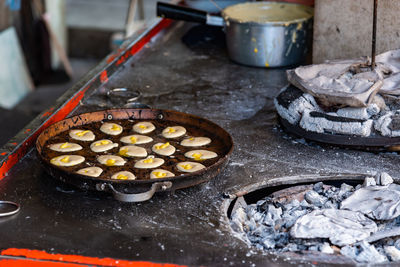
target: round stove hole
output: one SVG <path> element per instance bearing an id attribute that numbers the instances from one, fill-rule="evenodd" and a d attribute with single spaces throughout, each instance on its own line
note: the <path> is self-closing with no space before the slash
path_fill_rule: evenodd
<path id="1" fill-rule="evenodd" d="M 234 236 L 238 237 L 252 247 L 278 255 L 287 256 L 294 260 L 304 260 L 312 262 L 331 263 L 368 263 L 372 264 L 393 262 L 400 261 L 400 186 L 386 173 L 380 173 L 373 177 L 369 175 L 352 175 L 324 177 L 283 177 L 269 180 L 267 185 L 254 185 L 241 190 L 247 194 L 238 193 L 236 198 L 231 201 L 227 210 L 227 214 Z"/>

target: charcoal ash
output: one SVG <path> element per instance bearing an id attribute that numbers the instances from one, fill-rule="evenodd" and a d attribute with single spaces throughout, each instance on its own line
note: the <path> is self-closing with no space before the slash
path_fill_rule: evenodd
<path id="1" fill-rule="evenodd" d="M 378 251 L 376 247 L 364 241 L 363 241 L 352 247 L 346 246 L 341 249 L 341 254 L 353 259 L 361 263 L 381 263 L 389 260 L 388 259 L 387 256 Z"/>
<path id="2" fill-rule="evenodd" d="M 379 184 L 385 186 L 393 183 L 394 182 L 392 177 L 387 173 L 385 172 L 383 172 L 378 175 L 377 176 L 378 180 L 377 178 L 377 184 Z"/>
<path id="3" fill-rule="evenodd" d="M 328 238 L 332 244 L 340 246 L 348 245 L 364 239 L 368 237 L 373 233 L 377 231 L 377 227 L 376 223 L 359 212 L 345 210 L 331 209 L 322 209 L 320 210 L 316 210 L 303 216 L 297 220 L 295 224 L 291 229 L 290 233 L 292 237 L 308 239 L 317 238 Z"/>
<path id="4" fill-rule="evenodd" d="M 385 246 L 384 248 L 385 254 L 389 257 L 391 261 L 399 261 L 400 259 L 400 250 L 394 246 Z"/>
<path id="5" fill-rule="evenodd" d="M 319 208 L 323 207 L 323 206 L 328 200 L 328 198 L 322 195 L 318 194 L 319 193 L 313 190 L 309 190 L 311 191 L 306 192 L 304 197 L 306 201 L 310 204 L 318 207 Z"/>
<path id="6" fill-rule="evenodd" d="M 400 260 L 400 198 L 400 185 L 393 184 L 393 180 L 388 173 L 380 173 L 372 177 L 366 177 L 364 183 L 354 186 L 344 183 L 337 187 L 320 182 L 309 186 L 298 195 L 299 190 L 295 188 L 292 198 L 272 194 L 254 204 L 241 204 L 239 208 L 232 210 L 231 222 L 232 228 L 247 242 L 256 248 L 276 253 L 290 252 L 300 253 L 308 251 L 346 256 L 360 263 L 376 263 Z M 289 197 L 293 192 L 288 191 Z"/>
<path id="7" fill-rule="evenodd" d="M 385 186 L 379 186 L 374 185 L 361 188 L 355 192 L 341 203 L 341 209 L 345 209 L 354 211 L 358 211 L 373 219 L 380 220 L 390 220 L 395 218 L 400 215 L 400 185 L 394 184 L 390 184 Z"/>
<path id="8" fill-rule="evenodd" d="M 398 98 L 393 99 L 388 95 L 383 94 L 384 98 L 379 94 L 373 96 L 371 103 L 366 103 L 354 106 L 343 103 L 338 105 L 331 103 L 324 103 L 325 97 L 319 98 L 320 93 L 313 94 L 303 88 L 298 84 L 290 82 L 295 85 L 290 85 L 282 89 L 278 96 L 274 100 L 275 107 L 279 116 L 291 124 L 298 126 L 305 130 L 317 133 L 354 135 L 362 137 L 375 136 L 396 137 L 400 136 L 400 111 Z M 288 71 L 289 79 L 290 75 L 294 71 Z"/>

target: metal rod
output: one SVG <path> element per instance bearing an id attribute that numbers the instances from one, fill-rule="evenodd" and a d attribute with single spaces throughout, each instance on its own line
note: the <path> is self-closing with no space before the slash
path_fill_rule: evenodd
<path id="1" fill-rule="evenodd" d="M 372 41 L 372 56 L 371 67 L 373 71 L 375 67 L 376 45 L 376 36 L 377 18 L 377 10 L 378 0 L 374 0 L 373 18 L 373 24 Z"/>

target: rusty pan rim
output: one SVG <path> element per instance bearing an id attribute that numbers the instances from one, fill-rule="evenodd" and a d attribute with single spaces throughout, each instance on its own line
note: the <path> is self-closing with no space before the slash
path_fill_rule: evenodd
<path id="1" fill-rule="evenodd" d="M 131 186 L 138 185 L 151 185 L 157 182 L 163 182 L 167 181 L 174 182 L 180 181 L 191 178 L 200 177 L 208 172 L 212 169 L 220 166 L 225 162 L 226 162 L 232 153 L 234 148 L 234 144 L 232 136 L 223 128 L 216 123 L 202 117 L 174 110 L 156 109 L 151 108 L 149 109 L 135 109 L 119 108 L 117 109 L 109 109 L 101 110 L 79 114 L 69 117 L 54 123 L 47 127 L 38 137 L 35 144 L 36 150 L 42 163 L 46 164 L 47 167 L 53 168 L 59 171 L 65 175 L 76 177 L 80 179 L 100 183 L 109 183 L 115 185 L 127 185 Z M 137 112 L 140 114 L 144 111 L 158 115 L 150 120 L 160 120 L 160 114 L 173 114 L 201 121 L 218 128 L 225 134 L 229 141 L 227 145 L 229 148 L 228 152 L 213 164 L 205 168 L 195 172 L 167 178 L 136 180 L 113 180 L 87 176 L 69 172 L 57 166 L 53 166 L 45 160 L 42 154 L 42 149 L 47 140 L 56 135 L 69 129 L 63 129 L 57 132 L 54 135 L 46 137 L 47 132 L 62 125 L 68 121 L 72 121 L 73 123 L 72 127 L 84 125 L 94 122 L 105 120 L 121 120 L 123 119 L 108 118 L 109 114 L 124 112 L 128 114 L 129 112 L 133 113 Z M 77 124 L 83 117 L 97 115 L 97 114 L 104 115 L 108 115 L 101 120 L 86 122 L 88 123 Z M 131 119 L 138 120 L 149 120 L 150 118 L 145 119 L 141 118 L 132 118 L 128 116 L 125 120 Z"/>

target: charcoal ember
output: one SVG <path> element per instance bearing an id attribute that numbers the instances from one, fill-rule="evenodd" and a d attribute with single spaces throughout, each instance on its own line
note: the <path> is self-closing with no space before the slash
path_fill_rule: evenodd
<path id="1" fill-rule="evenodd" d="M 347 246 L 342 247 L 340 251 L 341 254 L 352 259 L 355 259 L 359 253 L 359 249 L 356 248 L 358 247 L 352 246 L 347 245 Z"/>
<path id="2" fill-rule="evenodd" d="M 275 221 L 274 229 L 278 231 L 285 231 L 285 221 L 283 219 L 279 219 Z"/>
<path id="3" fill-rule="evenodd" d="M 256 205 L 252 204 L 253 205 L 248 205 L 246 208 L 246 213 L 249 218 L 252 218 L 257 212 L 258 214 L 258 210 Z"/>
<path id="4" fill-rule="evenodd" d="M 367 177 L 364 179 L 363 186 L 364 187 L 375 186 L 376 184 L 375 178 L 373 177 Z"/>
<path id="5" fill-rule="evenodd" d="M 371 218 L 379 220 L 390 220 L 395 218 L 400 215 L 400 185 L 394 184 L 390 184 L 387 186 L 374 186 L 364 187 L 360 189 L 355 191 L 352 195 L 343 201 L 340 208 L 343 209 L 355 211 L 358 211 L 362 213 Z"/>
<path id="6" fill-rule="evenodd" d="M 309 246 L 301 244 L 297 244 L 297 247 L 299 251 L 303 251 L 307 250 Z"/>
<path id="7" fill-rule="evenodd" d="M 366 107 L 360 107 L 362 108 L 356 107 L 347 107 L 339 109 L 336 112 L 338 116 L 343 117 L 358 119 L 362 119 L 365 120 L 370 118 L 375 115 L 376 115 L 380 112 L 380 108 L 377 104 L 373 103 L 374 104 L 370 104 Z"/>
<path id="8" fill-rule="evenodd" d="M 270 237 L 270 236 L 274 237 L 275 235 L 275 231 L 273 227 L 271 227 L 263 225 L 260 225 L 252 231 L 250 233 L 252 236 L 261 238 Z"/>
<path id="9" fill-rule="evenodd" d="M 400 250 L 398 249 L 394 246 L 386 246 L 385 245 L 384 250 L 386 254 L 390 259 L 392 261 L 399 261 L 400 259 Z"/>
<path id="10" fill-rule="evenodd" d="M 263 246 L 267 249 L 271 249 L 275 248 L 275 244 L 276 244 L 273 238 L 268 237 L 262 240 L 262 242 Z"/>
<path id="11" fill-rule="evenodd" d="M 306 110 L 304 110 L 303 115 L 300 121 L 299 126 L 305 130 L 313 132 L 322 133 L 348 134 L 360 136 L 370 136 L 372 128 L 373 123 L 373 119 L 363 120 L 356 119 L 334 116 L 321 112 Z"/>
<path id="12" fill-rule="evenodd" d="M 282 218 L 284 222 L 284 226 L 285 228 L 289 228 L 292 227 L 298 218 L 308 213 L 308 211 L 306 210 L 293 210 L 295 211 L 284 213 L 284 216 L 283 214 Z"/>
<path id="13" fill-rule="evenodd" d="M 298 251 L 300 250 L 297 244 L 293 243 L 289 243 L 289 244 L 285 246 L 282 250 L 283 251 L 288 251 L 293 252 Z"/>
<path id="14" fill-rule="evenodd" d="M 354 191 L 355 190 L 354 187 L 345 183 L 343 183 L 340 188 L 338 195 L 340 199 L 340 201 L 350 196 Z"/>
<path id="15" fill-rule="evenodd" d="M 325 242 L 319 247 L 319 251 L 321 251 L 323 253 L 330 254 L 334 254 L 334 250 L 332 248 L 329 243 Z"/>
<path id="16" fill-rule="evenodd" d="M 324 189 L 324 187 L 322 186 L 324 186 L 323 182 L 319 182 L 315 184 L 314 183 L 313 190 L 320 194 L 323 193 Z"/>
<path id="17" fill-rule="evenodd" d="M 304 198 L 305 196 L 305 200 L 310 204 L 312 204 L 318 207 L 322 207 L 327 201 L 328 200 L 326 197 L 319 195 L 316 191 L 312 190 L 311 190 L 307 192 L 306 191 Z"/>
<path id="18" fill-rule="evenodd" d="M 346 246 L 341 249 L 341 254 L 353 259 L 358 262 L 365 263 L 378 263 L 382 262 L 387 261 L 387 257 L 380 253 L 378 251 L 375 247 L 376 246 L 371 245 L 364 241 L 363 241 L 354 246 Z"/>
<path id="19" fill-rule="evenodd" d="M 248 238 L 251 242 L 256 243 L 258 243 L 264 246 L 265 248 L 270 249 L 275 248 L 276 231 L 272 227 L 268 227 L 263 225 L 260 225 L 255 229 L 248 234 Z"/>
<path id="20" fill-rule="evenodd" d="M 267 225 L 275 225 L 275 221 L 280 220 L 282 215 L 282 210 L 280 207 L 278 208 L 271 204 L 269 204 L 265 212 L 266 212 L 263 221 L 263 223 Z"/>
<path id="21" fill-rule="evenodd" d="M 259 207 L 263 206 L 267 201 L 266 199 L 262 199 L 262 200 L 257 201 L 256 206 Z"/>
<path id="22" fill-rule="evenodd" d="M 387 112 L 374 122 L 374 127 L 382 136 L 396 137 L 400 136 L 400 110 L 395 110 L 397 111 L 391 111 Z"/>
<path id="23" fill-rule="evenodd" d="M 283 209 L 284 211 L 288 211 L 292 210 L 301 209 L 302 207 L 300 206 L 300 202 L 296 199 L 295 199 L 288 203 L 289 204 L 284 205 Z"/>
<path id="24" fill-rule="evenodd" d="M 360 252 L 359 253 L 356 257 L 355 259 L 357 262 L 376 263 L 387 261 L 387 257 L 379 253 L 375 247 L 364 241 L 363 241 L 359 243 L 360 248 Z"/>
<path id="25" fill-rule="evenodd" d="M 258 213 L 254 213 L 253 217 L 255 221 L 255 222 L 259 222 L 263 221 L 263 220 L 265 216 L 263 213 L 257 212 Z"/>
<path id="26" fill-rule="evenodd" d="M 301 208 L 306 209 L 312 209 L 315 207 L 311 204 L 309 204 L 305 199 L 301 201 L 300 204 Z"/>
<path id="27" fill-rule="evenodd" d="M 275 248 L 282 248 L 286 246 L 286 245 L 289 241 L 289 234 L 286 232 L 277 232 L 274 239 L 275 243 Z"/>
<path id="28" fill-rule="evenodd" d="M 395 242 L 396 241 L 392 238 L 388 238 L 386 239 L 385 240 L 385 244 L 383 245 L 394 246 Z"/>
<path id="29" fill-rule="evenodd" d="M 275 204 L 273 200 L 273 199 L 269 198 L 271 197 L 267 197 L 262 200 L 257 202 L 256 207 L 257 207 L 257 211 L 260 212 L 265 213 L 263 212 L 268 212 L 268 210 L 269 206 Z M 261 204 L 258 204 L 259 203 Z"/>
<path id="30" fill-rule="evenodd" d="M 255 247 L 259 250 L 265 249 L 264 248 L 264 246 L 260 244 L 255 244 Z"/>
<path id="31" fill-rule="evenodd" d="M 382 172 L 381 174 L 380 172 L 380 178 L 379 176 L 380 180 L 379 178 L 380 182 L 380 185 L 385 186 L 393 183 L 394 182 L 392 177 L 387 173 L 386 172 Z"/>
<path id="32" fill-rule="evenodd" d="M 328 209 L 324 209 L 320 210 L 315 210 L 299 218 L 290 230 L 291 237 L 308 239 L 313 238 L 328 238 L 333 244 L 342 246 L 362 240 L 370 236 L 370 234 L 377 231 L 377 226 L 375 222 L 365 217 L 362 213 L 344 210 Z"/>
<path id="33" fill-rule="evenodd" d="M 327 203 L 326 201 L 322 207 L 325 209 L 338 209 L 338 204 L 336 203 L 331 202 L 333 201 L 327 201 Z"/>
<path id="34" fill-rule="evenodd" d="M 319 111 L 321 110 L 312 95 L 303 92 L 297 88 L 293 86 L 288 86 L 284 88 L 274 100 L 274 104 L 277 111 L 280 116 L 285 119 L 292 124 L 297 124 L 305 110 L 314 110 Z"/>
<path id="35" fill-rule="evenodd" d="M 257 225 L 254 219 L 255 218 L 250 218 L 250 219 L 246 221 L 243 227 L 244 230 L 248 232 L 254 231 L 257 227 Z"/>
<path id="36" fill-rule="evenodd" d="M 245 212 L 244 208 L 240 207 L 233 212 L 231 217 L 231 221 L 230 223 L 233 230 L 241 233 L 241 232 L 245 231 L 243 229 L 243 225 L 245 225 L 245 222 L 247 218 L 246 212 Z"/>
<path id="37" fill-rule="evenodd" d="M 339 201 L 338 194 L 338 189 L 335 187 L 330 187 L 326 189 L 325 189 L 323 193 L 323 195 L 327 198 L 335 201 Z"/>

